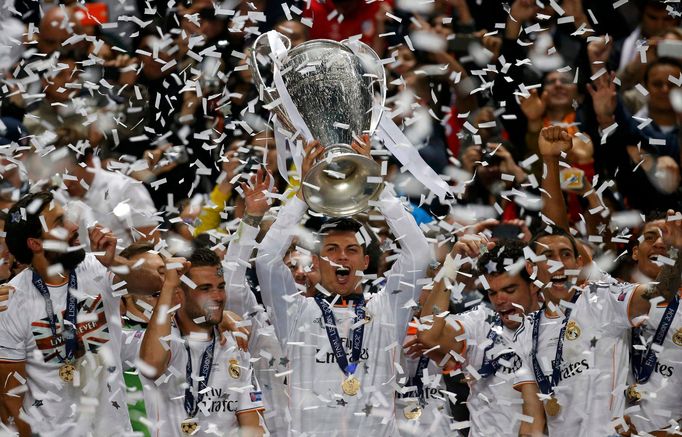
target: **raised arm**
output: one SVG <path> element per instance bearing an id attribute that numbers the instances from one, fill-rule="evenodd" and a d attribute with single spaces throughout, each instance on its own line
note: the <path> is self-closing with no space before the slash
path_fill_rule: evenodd
<path id="1" fill-rule="evenodd" d="M 562 152 L 568 152 L 572 147 L 572 140 L 566 129 L 559 127 L 549 127 L 541 129 L 538 141 L 540 153 L 545 166 L 545 173 L 541 183 L 543 204 L 542 213 L 555 223 L 559 227 L 568 232 L 569 226 L 567 211 L 560 181 L 560 158 Z"/>
<path id="2" fill-rule="evenodd" d="M 96 257 L 99 262 L 116 275 L 115 283 L 124 280 L 127 284 L 126 288 L 130 293 L 144 295 L 149 295 L 160 290 L 163 283 L 163 279 L 158 273 L 156 269 L 149 266 L 144 263 L 138 266 L 137 261 L 129 260 L 120 256 L 116 255 L 116 236 L 109 230 L 98 224 L 89 229 L 89 236 L 92 252 L 97 254 Z"/>
<path id="3" fill-rule="evenodd" d="M 245 197 L 245 214 L 236 233 L 236 238 L 230 241 L 224 262 L 227 291 L 227 308 L 244 317 L 246 313 L 251 312 L 258 303 L 246 280 L 246 273 L 255 246 L 261 220 L 270 207 L 267 194 L 271 176 L 262 167 L 251 180 L 251 184 L 244 183 L 241 187 Z"/>
<path id="4" fill-rule="evenodd" d="M 425 277 L 431 258 L 430 247 L 422 231 L 417 224 L 413 216 L 409 213 L 398 199 L 386 187 L 380 197 L 380 209 L 394 237 L 399 241 L 400 247 L 399 256 L 390 270 L 385 274 L 386 283 L 383 291 L 391 304 L 396 323 L 396 338 L 401 345 L 405 335 L 407 325 L 412 317 L 413 308 L 406 306 L 410 300 L 416 301 L 423 284 L 418 283 Z"/>
<path id="5" fill-rule="evenodd" d="M 170 347 L 161 343 L 171 334 L 171 315 L 168 311 L 172 308 L 175 293 L 180 284 L 180 277 L 190 268 L 190 263 L 181 258 L 171 258 L 167 261 L 167 265 L 164 282 L 150 321 L 148 325 L 141 344 L 139 356 L 140 360 L 147 365 L 141 366 L 140 371 L 148 378 L 154 380 L 166 372 L 170 358 Z"/>
<path id="6" fill-rule="evenodd" d="M 467 272 L 480 254 L 481 245 L 485 244 L 488 248 L 492 248 L 493 243 L 488 242 L 486 238 L 478 235 L 464 235 L 454 246 L 436 277 L 436 282 L 423 305 L 421 313 L 421 320 L 424 325 L 432 324 L 429 328 L 418 330 L 417 336 L 420 342 L 428 348 L 438 347 L 441 353 L 447 354 L 451 351 L 460 354 L 464 353 L 465 342 L 461 336 L 464 332 L 460 324 L 457 328 L 450 324 L 446 323 L 445 315 L 440 315 L 448 310 L 452 287 L 456 286 L 458 279 L 464 278 L 458 272 Z"/>

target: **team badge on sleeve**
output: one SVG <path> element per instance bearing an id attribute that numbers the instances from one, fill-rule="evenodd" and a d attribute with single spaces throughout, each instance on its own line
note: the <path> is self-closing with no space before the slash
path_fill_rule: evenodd
<path id="1" fill-rule="evenodd" d="M 672 339 L 673 343 L 678 346 L 681 346 L 682 348 L 682 328 L 680 328 L 673 334 Z"/>
<path id="2" fill-rule="evenodd" d="M 581 330 L 577 323 L 572 320 L 567 323 L 565 334 L 565 338 L 572 341 L 577 339 L 581 334 Z"/>

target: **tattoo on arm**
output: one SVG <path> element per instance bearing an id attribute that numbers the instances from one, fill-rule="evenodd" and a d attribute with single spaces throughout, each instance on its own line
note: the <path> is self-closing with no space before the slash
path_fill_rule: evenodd
<path id="1" fill-rule="evenodd" d="M 678 256 L 673 266 L 665 265 L 662 267 L 656 279 L 657 283 L 647 286 L 647 289 L 642 293 L 642 297 L 648 300 L 658 296 L 662 296 L 668 301 L 672 300 L 677 293 L 682 282 L 682 256 Z"/>

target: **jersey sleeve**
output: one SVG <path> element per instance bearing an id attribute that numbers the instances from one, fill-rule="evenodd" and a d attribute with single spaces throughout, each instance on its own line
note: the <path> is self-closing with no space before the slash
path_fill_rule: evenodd
<path id="1" fill-rule="evenodd" d="M 629 283 L 622 283 L 614 281 L 609 282 L 603 281 L 591 285 L 593 291 L 597 291 L 601 305 L 595 306 L 595 310 L 599 311 L 600 317 L 603 323 L 616 327 L 627 329 L 633 327 L 629 312 L 630 305 L 634 295 L 634 291 L 637 285 Z"/>
<path id="2" fill-rule="evenodd" d="M 129 370 L 135 367 L 135 362 L 138 356 L 144 332 L 143 330 L 137 330 L 123 329 L 122 332 L 121 355 L 122 366 L 124 370 Z"/>
<path id="3" fill-rule="evenodd" d="M 130 206 L 130 220 L 133 227 L 155 226 L 159 223 L 155 216 L 156 210 L 150 195 L 146 188 L 142 184 L 131 182 L 126 183 L 126 191 L 125 195 Z"/>
<path id="4" fill-rule="evenodd" d="M 249 387 L 248 389 L 241 391 L 238 397 L 238 406 L 235 414 L 245 413 L 251 411 L 258 411 L 264 409 L 263 397 L 262 392 L 250 362 L 250 358 L 249 353 L 241 352 L 240 363 L 238 364 L 247 367 L 247 370 L 242 372 L 240 378 L 240 383 L 244 388 Z"/>

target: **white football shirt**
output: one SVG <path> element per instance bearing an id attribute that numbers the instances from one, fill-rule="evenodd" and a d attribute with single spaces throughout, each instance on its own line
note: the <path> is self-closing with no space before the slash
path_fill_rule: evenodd
<path id="1" fill-rule="evenodd" d="M 488 338 L 495 319 L 495 312 L 482 304 L 476 308 L 464 313 L 448 316 L 448 322 L 463 329 L 463 339 L 466 343 L 465 347 L 463 368 L 469 382 L 470 392 L 467 402 L 470 414 L 471 425 L 469 435 L 473 437 L 484 436 L 517 436 L 521 422 L 523 400 L 519 388 L 521 384 L 536 383 L 528 360 L 523 358 L 523 349 L 516 341 L 515 331 L 503 326 L 495 326 L 496 333 L 494 345 L 489 349 L 491 342 Z M 478 374 L 486 357 L 491 359 L 502 355 L 506 357 L 499 360 L 500 366 L 495 374 L 484 378 Z"/>
<path id="2" fill-rule="evenodd" d="M 359 363 L 355 375 L 361 385 L 361 391 L 355 396 L 344 395 L 341 385 L 345 377 L 337 363 L 325 329 L 321 311 L 314 298 L 306 298 L 299 294 L 290 271 L 283 261 L 283 256 L 308 205 L 296 197 L 289 200 L 263 240 L 256 258 L 256 266 L 264 302 L 287 357 L 288 373 L 280 375 L 287 378 L 292 432 L 318 436 L 355 436 L 371 434 L 376 437 L 398 435 L 394 413 L 396 366 L 416 297 L 421 287 L 417 282 L 424 276 L 430 260 L 430 248 L 421 230 L 402 204 L 385 189 L 379 201 L 381 211 L 400 245 L 400 253 L 392 268 L 386 275 L 386 285 L 380 292 L 368 298 L 366 306 L 371 322 L 364 325 L 364 336 Z M 348 339 L 356 315 L 350 307 L 334 307 L 333 311 L 339 333 L 347 354 L 351 353 Z"/>
<path id="3" fill-rule="evenodd" d="M 194 420 L 200 427 L 193 436 L 197 437 L 221 435 L 238 435 L 239 431 L 237 416 L 246 412 L 263 410 L 262 395 L 251 366 L 249 354 L 240 350 L 231 334 L 223 333 L 228 340 L 223 347 L 216 341 L 211 371 L 205 392 Z M 184 408 L 185 388 L 187 386 L 186 369 L 188 357 L 184 342 L 189 345 L 191 355 L 195 400 L 198 393 L 199 369 L 202 355 L 211 342 L 210 340 L 181 339 L 179 330 L 173 326 L 169 343 L 171 354 L 167 373 L 154 381 L 141 376 L 148 418 L 153 424 L 150 428 L 154 437 L 184 437 L 180 425 L 188 416 Z M 238 376 L 229 369 L 231 365 L 239 368 Z"/>
<path id="4" fill-rule="evenodd" d="M 559 414 L 553 417 L 547 414 L 547 423 L 550 435 L 600 437 L 616 433 L 612 421 L 622 417 L 624 408 L 624 393 L 629 366 L 629 352 L 631 324 L 628 313 L 628 307 L 636 285 L 611 280 L 588 284 L 573 306 L 564 336 L 560 381 L 554 391 L 561 408 Z M 550 317 L 545 310 L 541 310 L 538 351 L 538 361 L 544 373 L 551 380 L 552 362 L 555 358 L 563 316 Z M 519 336 L 531 367 L 532 334 L 535 314 L 520 328 Z"/>
<path id="5" fill-rule="evenodd" d="M 649 380 L 644 384 L 638 385 L 638 390 L 642 396 L 641 401 L 634 406 L 627 406 L 627 412 L 639 432 L 650 432 L 670 426 L 670 420 L 679 421 L 682 417 L 682 398 L 679 391 L 682 381 L 682 309 L 678 307 L 661 349 L 657 354 L 657 361 Z M 667 306 L 664 302 L 650 309 L 649 318 L 643 328 L 643 338 L 650 343 L 658 327 Z M 646 351 L 642 351 L 643 356 Z"/>
<path id="6" fill-rule="evenodd" d="M 9 282 L 17 289 L 9 301 L 7 311 L 0 313 L 0 361 L 26 361 L 28 391 L 24 395 L 23 409 L 29 414 L 26 420 L 34 432 L 44 436 L 83 436 L 90 433 L 100 436 L 119 436 L 131 430 L 125 396 L 125 388 L 121 366 L 121 324 L 119 304 L 120 299 L 113 297 L 110 272 L 92 255 L 87 253 L 85 260 L 76 268 L 78 289 L 70 292 L 78 299 L 77 331 L 79 348 L 76 354 L 79 373 L 76 383 L 64 383 L 59 376 L 60 363 L 57 354 L 66 355 L 62 333 L 63 315 L 66 304 L 67 283 L 48 287 L 53 307 L 58 320 L 56 338 L 52 335 L 45 308 L 45 301 L 32 282 L 32 269 L 25 270 Z M 94 399 L 99 403 L 93 407 Z"/>

